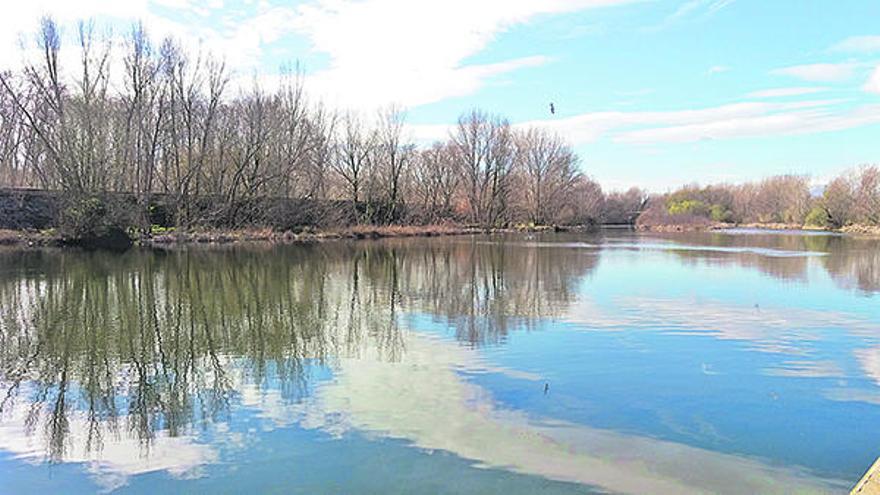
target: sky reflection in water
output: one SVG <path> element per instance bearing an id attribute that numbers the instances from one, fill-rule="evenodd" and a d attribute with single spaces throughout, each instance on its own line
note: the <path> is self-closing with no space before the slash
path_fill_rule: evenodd
<path id="1" fill-rule="evenodd" d="M 580 493 L 590 490 L 630 493 L 843 493 L 879 453 L 880 435 L 868 426 L 880 422 L 880 304 L 880 257 L 877 242 L 842 237 L 724 233 L 669 236 L 608 232 L 601 234 L 396 240 L 304 246 L 135 251 L 119 256 L 53 250 L 0 252 L 0 394 L 0 467 L 6 492 L 34 489 L 76 491 L 240 491 L 404 493 Z"/>

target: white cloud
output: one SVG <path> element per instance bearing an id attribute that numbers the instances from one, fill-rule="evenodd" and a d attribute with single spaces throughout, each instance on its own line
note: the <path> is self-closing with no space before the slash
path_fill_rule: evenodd
<path id="1" fill-rule="evenodd" d="M 669 27 L 675 23 L 692 19 L 700 20 L 709 18 L 718 12 L 734 3 L 735 0 L 687 0 L 679 5 L 677 9 L 670 15 L 665 18 L 662 23 L 648 29 L 654 31 L 661 30 Z"/>
<path id="2" fill-rule="evenodd" d="M 185 16 L 178 19 L 170 19 L 154 13 L 149 9 L 144 23 L 154 38 L 171 36 L 183 43 L 193 54 L 199 51 L 206 52 L 225 61 L 228 67 L 243 77 L 250 77 L 255 71 L 264 76 L 263 57 L 265 46 L 279 41 L 292 34 L 296 15 L 295 8 L 275 6 L 263 2 L 257 3 L 248 11 L 223 10 L 223 2 L 214 1 L 206 3 L 189 0 L 160 0 L 164 2 L 173 2 L 178 13 L 195 15 L 202 17 L 209 16 L 213 10 L 219 17 L 219 21 L 211 22 L 204 20 L 190 22 Z M 150 0 L 152 5 L 157 0 Z"/>
<path id="3" fill-rule="evenodd" d="M 880 35 L 870 35 L 868 36 L 856 36 L 847 38 L 831 47 L 831 51 L 857 53 L 869 53 L 880 52 Z"/>
<path id="4" fill-rule="evenodd" d="M 713 107 L 659 112 L 629 112 L 613 111 L 585 113 L 562 119 L 538 120 L 517 123 L 517 127 L 542 127 L 558 133 L 574 145 L 582 145 L 605 139 L 621 144 L 650 145 L 668 143 L 687 143 L 703 141 L 756 138 L 830 132 L 880 123 L 880 105 L 870 104 L 845 107 L 842 100 L 822 100 L 781 102 L 740 102 Z M 446 138 L 452 125 L 412 125 L 409 130 L 420 143 Z"/>
<path id="5" fill-rule="evenodd" d="M 792 66 L 774 70 L 771 74 L 790 76 L 807 81 L 816 82 L 842 82 L 852 79 L 859 64 L 846 62 L 848 63 L 822 63 Z"/>
<path id="6" fill-rule="evenodd" d="M 864 372 L 865 376 L 869 377 L 878 385 L 880 385 L 880 348 L 876 347 L 873 348 L 861 349 L 854 351 L 854 353 Z"/>
<path id="7" fill-rule="evenodd" d="M 409 133 L 416 142 L 423 145 L 427 145 L 433 142 L 442 141 L 448 138 L 450 131 L 454 126 L 450 124 L 407 124 Z"/>
<path id="8" fill-rule="evenodd" d="M 792 470 L 773 466 L 751 459 L 720 453 L 676 443 L 588 427 L 548 417 L 532 417 L 499 404 L 487 390 L 461 377 L 461 372 L 482 372 L 479 365 L 475 367 L 470 363 L 482 361 L 479 355 L 453 342 L 427 337 L 414 332 L 407 335 L 405 355 L 395 362 L 378 359 L 375 350 L 357 358 L 340 358 L 333 380 L 327 382 L 307 401 L 290 409 L 265 409 L 261 416 L 271 420 L 297 418 L 301 427 L 319 429 L 333 435 L 355 430 L 383 438 L 397 439 L 424 451 L 447 451 L 480 467 L 498 469 L 601 488 L 614 493 L 645 493 L 668 494 L 715 492 L 730 485 L 726 480 L 741 480 L 732 493 L 765 493 L 781 485 L 795 492 L 816 493 L 835 490 L 841 483 Z M 524 382 L 523 394 L 540 393 L 540 383 Z M 257 397 L 258 404 L 275 405 L 279 401 Z"/>
<path id="9" fill-rule="evenodd" d="M 721 65 L 716 65 L 711 67 L 707 70 L 707 74 L 711 76 L 712 75 L 723 73 L 730 71 L 730 67 Z"/>
<path id="10" fill-rule="evenodd" d="M 690 0 L 680 5 L 673 14 L 669 16 L 668 20 L 676 20 L 685 17 L 700 7 L 704 2 L 704 0 Z"/>
<path id="11" fill-rule="evenodd" d="M 237 12 L 222 12 L 223 2 L 215 0 L 206 4 L 189 0 L 128 0 L 124 1 L 88 0 L 74 2 L 59 0 L 37 0 L 21 3 L 4 10 L 4 15 L 0 19 L 0 41 L 10 54 L 16 56 L 17 41 L 23 36 L 28 37 L 37 30 L 39 19 L 47 14 L 53 17 L 67 34 L 73 35 L 77 21 L 95 19 L 102 28 L 102 21 L 120 21 L 125 32 L 129 23 L 141 20 L 155 38 L 171 35 L 189 41 L 200 42 L 208 48 L 217 48 L 218 55 L 231 56 L 235 59 L 244 59 L 239 55 L 243 50 L 257 48 L 255 41 L 266 43 L 276 40 L 289 29 L 285 24 L 292 22 L 293 9 L 288 7 L 273 7 L 267 4 L 257 4 L 254 9 L 223 28 L 207 22 L 194 23 L 185 21 L 187 14 L 199 15 L 216 11 L 225 18 L 238 14 Z M 174 19 L 157 13 L 156 7 L 173 10 L 176 14 Z"/>
<path id="12" fill-rule="evenodd" d="M 792 96 L 798 96 L 823 92 L 829 89 L 826 87 L 785 87 L 783 88 L 775 88 L 751 92 L 746 96 L 753 98 L 772 98 Z"/>
<path id="13" fill-rule="evenodd" d="M 87 446 L 92 434 L 93 425 L 85 412 L 69 412 L 66 416 L 67 424 L 64 462 L 84 465 L 90 476 L 101 488 L 110 491 L 125 485 L 131 477 L 146 473 L 164 471 L 177 478 L 200 477 L 200 467 L 217 461 L 217 451 L 207 444 L 199 443 L 191 436 L 172 436 L 166 431 L 156 431 L 150 446 L 149 456 L 145 456 L 145 445 L 134 436 L 120 435 L 106 438 L 99 453 L 90 451 Z M 50 421 L 48 411 L 41 411 L 26 401 L 18 401 L 6 412 L 0 427 L 0 452 L 11 454 L 15 458 L 34 463 L 46 462 L 46 447 L 53 441 L 49 437 L 50 428 L 43 423 L 33 424 L 35 417 L 40 421 Z M 99 431 L 109 431 L 112 427 L 102 422 L 98 425 Z M 6 392 L 8 384 L 0 384 L 0 391 Z M 34 412 L 43 412 L 40 416 L 34 416 Z"/>
<path id="14" fill-rule="evenodd" d="M 621 132 L 613 139 L 617 142 L 639 144 L 692 142 L 706 140 L 714 140 L 767 137 L 836 131 L 880 122 L 880 107 L 867 105 L 840 112 L 820 105 L 813 108 L 800 107 L 768 106 L 761 108 L 753 114 L 727 115 L 724 108 L 718 107 L 711 117 L 703 121 L 680 123 L 670 119 L 669 125 Z"/>
<path id="15" fill-rule="evenodd" d="M 866 105 L 848 108 L 839 108 L 840 100 L 816 100 L 795 102 L 742 102 L 706 108 L 659 112 L 591 112 L 563 119 L 541 120 L 518 123 L 519 127 L 537 126 L 555 131 L 576 145 L 586 144 L 607 138 L 616 143 L 647 145 L 665 143 L 682 143 L 712 140 L 751 138 L 836 131 L 880 122 L 880 105 Z M 451 125 L 413 125 L 411 129 L 412 134 L 421 141 L 440 139 L 447 135 Z"/>
<path id="16" fill-rule="evenodd" d="M 696 14 L 711 15 L 719 11 L 732 4 L 736 0 L 690 0 L 681 4 L 678 8 L 667 20 L 672 21 L 684 18 Z"/>
<path id="17" fill-rule="evenodd" d="M 570 307 L 564 320 L 587 323 L 587 327 L 601 331 L 649 325 L 662 321 L 666 328 L 674 328 L 678 334 L 699 335 L 722 340 L 743 341 L 751 349 L 761 352 L 807 356 L 813 344 L 822 338 L 826 328 L 840 328 L 856 334 L 872 331 L 876 326 L 875 321 L 845 312 L 807 310 L 795 313 L 783 307 L 767 307 L 762 305 L 759 312 L 751 305 L 741 305 L 704 299 L 687 299 L 681 300 L 624 296 L 613 301 L 615 307 L 627 311 L 610 313 L 593 300 L 586 298 Z M 806 268 L 808 258 L 824 257 L 825 253 L 776 249 L 694 246 L 638 243 L 638 249 L 675 250 L 686 250 L 694 252 L 714 252 L 717 256 L 734 255 L 740 260 L 750 258 L 752 263 L 759 263 L 762 258 L 771 257 L 802 260 Z M 632 246 L 616 245 L 613 249 L 628 249 Z M 875 369 L 880 373 L 880 358 Z"/>
<path id="18" fill-rule="evenodd" d="M 72 34 L 77 20 L 94 18 L 101 22 L 110 20 L 117 28 L 135 20 L 143 20 L 154 39 L 172 35 L 193 52 L 200 50 L 222 57 L 240 78 L 249 78 L 256 70 L 270 80 L 273 75 L 264 73 L 266 46 L 302 35 L 309 41 L 314 52 L 329 56 L 329 66 L 311 74 L 308 81 L 311 91 L 339 105 L 368 108 L 395 103 L 405 106 L 414 106 L 472 93 L 506 73 L 547 63 L 549 58 L 533 53 L 523 53 L 491 63 L 469 62 L 500 34 L 513 27 L 533 20 L 536 16 L 557 14 L 635 2 L 643 0 L 501 0 L 429 2 L 414 2 L 407 0 L 315 0 L 299 5 L 276 6 L 265 2 L 252 2 L 243 9 L 222 9 L 224 1 L 199 2 L 192 0 L 139 0 L 125 1 L 87 0 L 76 2 L 57 0 L 34 0 L 6 8 L 0 24 L 0 67 L 14 66 L 22 60 L 17 41 L 22 33 L 33 33 L 42 14 L 50 13 L 68 33 Z M 73 50 L 61 53 L 75 58 Z M 290 59 L 302 54 L 290 53 Z"/>
<path id="19" fill-rule="evenodd" d="M 324 0 L 298 8 L 295 28 L 310 39 L 315 51 L 329 55 L 331 66 L 314 74 L 309 85 L 332 100 L 346 106 L 367 107 L 392 103 L 415 106 L 472 93 L 496 76 L 523 67 L 545 63 L 547 58 L 535 56 L 502 61 L 491 65 L 468 63 L 467 59 L 479 53 L 501 33 L 516 25 L 524 23 L 541 14 L 556 14 L 604 6 L 628 3 L 634 0 L 485 0 L 477 2 L 466 0 L 452 0 L 444 2 L 413 2 L 409 0 L 369 0 L 358 2 L 347 0 Z"/>
<path id="20" fill-rule="evenodd" d="M 35 0 L 5 5 L 0 20 L 0 67 L 5 68 L 16 65 L 21 61 L 22 55 L 19 49 L 23 41 L 27 46 L 38 28 L 39 21 L 43 16 L 50 15 L 63 27 L 63 31 L 71 35 L 75 32 L 76 22 L 99 16 L 127 19 L 145 18 L 147 14 L 147 1 L 141 0 L 108 2 L 99 0 L 86 0 L 77 2 L 53 0 Z"/>
<path id="21" fill-rule="evenodd" d="M 880 65 L 878 65 L 869 77 L 866 83 L 863 88 L 866 91 L 870 93 L 880 94 Z"/>

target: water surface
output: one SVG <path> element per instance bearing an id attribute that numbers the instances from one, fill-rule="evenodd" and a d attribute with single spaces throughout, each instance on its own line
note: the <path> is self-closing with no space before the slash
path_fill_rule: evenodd
<path id="1" fill-rule="evenodd" d="M 604 233 L 341 242 L 299 246 L 245 246 L 132 251 L 121 255 L 63 250 L 2 250 L 0 256 L 0 492 L 252 493 L 845 493 L 880 452 L 880 242 L 838 236 L 753 232 L 660 235 L 610 231 Z"/>

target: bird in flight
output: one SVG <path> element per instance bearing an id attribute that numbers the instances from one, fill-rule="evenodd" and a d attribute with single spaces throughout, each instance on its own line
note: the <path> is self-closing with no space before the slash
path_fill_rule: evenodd
<path id="1" fill-rule="evenodd" d="M 551 114 L 555 115 L 555 108 L 554 103 L 551 102 L 549 105 Z"/>

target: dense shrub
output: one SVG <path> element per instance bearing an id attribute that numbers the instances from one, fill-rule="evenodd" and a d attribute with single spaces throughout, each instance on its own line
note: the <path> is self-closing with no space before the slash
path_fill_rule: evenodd
<path id="1" fill-rule="evenodd" d="M 720 222 L 729 222 L 732 220 L 733 216 L 732 212 L 728 209 L 721 205 L 717 204 L 710 207 L 710 217 L 713 221 Z"/>
<path id="2" fill-rule="evenodd" d="M 805 219 L 805 224 L 810 226 L 819 227 L 829 227 L 829 217 L 825 209 L 819 206 L 814 206 L 807 215 Z"/>
<path id="3" fill-rule="evenodd" d="M 58 232 L 67 243 L 91 247 L 114 248 L 112 249 L 126 248 L 131 245 L 131 237 L 126 233 L 131 223 L 125 201 L 121 200 L 112 200 L 96 196 L 84 196 L 65 198 L 60 212 Z"/>
<path id="4" fill-rule="evenodd" d="M 667 209 L 670 215 L 680 215 L 687 214 L 701 216 L 708 216 L 709 209 L 706 204 L 701 201 L 692 199 L 686 199 L 679 201 L 674 201 L 668 204 Z"/>

